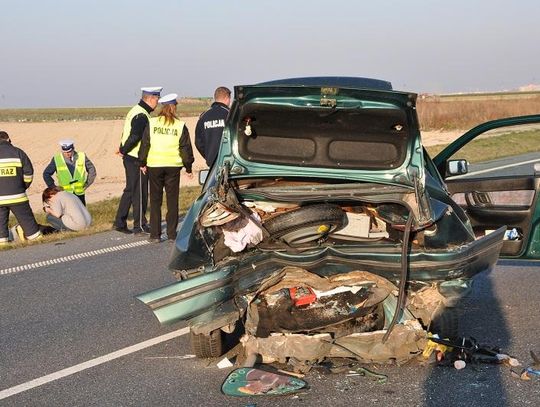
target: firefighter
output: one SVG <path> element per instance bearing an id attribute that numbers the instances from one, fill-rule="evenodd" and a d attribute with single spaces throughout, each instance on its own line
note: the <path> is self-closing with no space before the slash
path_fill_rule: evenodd
<path id="1" fill-rule="evenodd" d="M 63 140 L 59 142 L 62 151 L 54 155 L 50 162 L 43 172 L 43 178 L 48 188 L 56 186 L 61 186 L 63 190 L 75 194 L 81 201 L 86 206 L 85 195 L 85 191 L 94 181 L 96 177 L 96 170 L 94 165 L 84 152 L 77 152 L 74 148 L 74 142 L 71 140 Z M 58 183 L 56 185 L 52 177 L 55 172 Z"/>
<path id="2" fill-rule="evenodd" d="M 9 135 L 5 131 L 0 131 L 0 244 L 7 244 L 9 240 L 8 222 L 10 210 L 13 213 L 23 231 L 25 239 L 32 240 L 40 237 L 41 233 L 30 206 L 26 191 L 29 187 L 33 179 L 33 167 L 30 160 L 24 151 L 12 145 Z"/>
<path id="3" fill-rule="evenodd" d="M 127 234 L 133 233 L 140 234 L 149 232 L 146 216 L 148 188 L 148 176 L 141 172 L 138 157 L 140 145 L 144 130 L 148 125 L 150 114 L 157 106 L 162 87 L 141 87 L 142 95 L 141 100 L 128 113 L 125 120 L 123 132 L 118 154 L 122 157 L 126 178 L 126 185 L 121 197 L 113 227 L 116 231 Z M 127 219 L 130 208 L 133 208 L 133 216 L 134 222 L 133 231 L 127 228 Z"/>
<path id="4" fill-rule="evenodd" d="M 189 178 L 192 179 L 192 164 L 194 160 L 192 147 L 188 130 L 184 122 L 178 119 L 176 114 L 177 100 L 177 94 L 169 94 L 162 97 L 159 101 L 162 105 L 162 109 L 157 117 L 150 118 L 149 125 L 144 131 L 143 138 L 139 152 L 139 158 L 143 171 L 148 173 L 150 189 L 150 242 L 161 242 L 161 208 L 164 188 L 166 193 L 167 207 L 166 221 L 167 225 L 167 239 L 173 242 L 176 238 L 178 222 L 179 193 L 180 173 L 183 166 L 186 170 Z"/>

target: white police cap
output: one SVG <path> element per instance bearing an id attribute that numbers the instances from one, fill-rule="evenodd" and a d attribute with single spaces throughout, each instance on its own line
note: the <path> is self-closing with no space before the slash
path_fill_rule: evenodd
<path id="1" fill-rule="evenodd" d="M 61 147 L 62 151 L 67 152 L 69 152 L 73 150 L 74 148 L 74 141 L 72 140 L 62 140 L 58 142 Z"/>
<path id="2" fill-rule="evenodd" d="M 165 104 L 177 104 L 177 99 L 178 95 L 174 93 L 169 94 L 165 95 L 158 100 L 158 103 Z"/>
<path id="3" fill-rule="evenodd" d="M 159 96 L 161 91 L 162 91 L 163 87 L 142 87 L 141 90 L 143 93 L 144 94 Z"/>

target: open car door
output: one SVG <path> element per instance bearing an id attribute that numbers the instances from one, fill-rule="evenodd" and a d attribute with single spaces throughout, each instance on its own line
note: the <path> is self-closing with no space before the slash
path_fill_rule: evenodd
<path id="1" fill-rule="evenodd" d="M 539 200 L 540 184 L 540 115 L 532 115 L 500 119 L 484 123 L 472 129 L 456 140 L 439 153 L 433 160 L 443 178 L 452 197 L 467 213 L 477 236 L 485 235 L 505 224 L 508 231 L 500 255 L 503 258 L 540 259 L 540 204 Z"/>

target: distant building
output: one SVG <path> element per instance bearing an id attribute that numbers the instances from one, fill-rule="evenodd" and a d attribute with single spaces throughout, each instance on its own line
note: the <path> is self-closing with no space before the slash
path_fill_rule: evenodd
<path id="1" fill-rule="evenodd" d="M 521 92 L 529 92 L 540 91 L 540 85 L 538 84 L 527 84 L 529 85 L 522 86 L 517 89 Z"/>

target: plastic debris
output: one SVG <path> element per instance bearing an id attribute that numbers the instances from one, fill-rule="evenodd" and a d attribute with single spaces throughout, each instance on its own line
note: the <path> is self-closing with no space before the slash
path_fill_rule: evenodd
<path id="1" fill-rule="evenodd" d="M 466 362 L 462 360 L 457 360 L 454 362 L 454 366 L 456 370 L 460 370 L 466 367 Z"/>
<path id="2" fill-rule="evenodd" d="M 527 381 L 532 379 L 529 375 L 540 376 L 540 359 L 531 349 L 530 353 L 533 363 L 529 365 L 522 370 L 521 375 L 512 370 L 511 372 L 513 376 Z"/>
<path id="3" fill-rule="evenodd" d="M 233 365 L 229 359 L 225 357 L 217 363 L 217 367 L 221 369 L 226 368 L 233 367 Z"/>
<path id="4" fill-rule="evenodd" d="M 447 345 L 442 344 L 431 339 L 431 338 L 436 339 L 440 339 L 439 334 L 434 334 L 428 333 L 428 337 L 430 338 L 427 343 L 422 355 L 425 359 L 429 358 L 434 351 L 436 352 L 437 358 L 439 362 L 443 359 L 446 352 L 450 352 L 454 349 Z"/>
<path id="5" fill-rule="evenodd" d="M 504 240 L 518 240 L 520 236 L 520 235 L 517 229 L 516 228 L 512 228 L 505 231 L 504 238 Z"/>
<path id="6" fill-rule="evenodd" d="M 254 368 L 241 368 L 235 370 L 228 375 L 222 386 L 222 392 L 227 395 L 234 396 L 251 396 L 274 395 L 284 395 L 294 393 L 306 386 L 306 382 L 298 378 L 287 375 L 274 373 Z"/>

